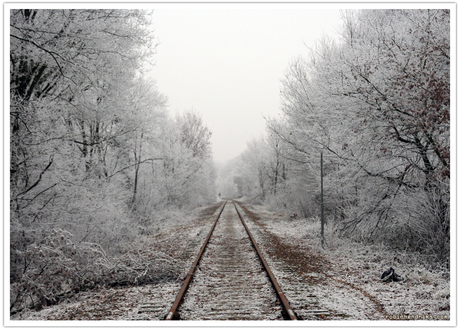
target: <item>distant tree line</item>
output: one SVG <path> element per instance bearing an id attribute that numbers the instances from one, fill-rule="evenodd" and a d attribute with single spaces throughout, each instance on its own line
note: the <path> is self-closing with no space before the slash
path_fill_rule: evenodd
<path id="1" fill-rule="evenodd" d="M 151 30 L 151 12 L 139 10 L 50 10 L 16 9 L 10 11 L 10 211 L 10 260 L 11 310 L 26 304 L 50 304 L 61 292 L 94 286 L 110 268 L 109 258 L 124 253 L 133 239 L 166 209 L 185 209 L 214 201 L 213 172 L 210 144 L 211 133 L 198 114 L 191 112 L 171 118 L 166 111 L 167 98 L 158 91 L 154 84 L 143 79 L 144 67 L 155 51 L 156 46 Z"/>
<path id="2" fill-rule="evenodd" d="M 262 201 L 307 217 L 319 214 L 319 158 L 322 151 L 325 161 L 325 207 L 328 224 L 336 227 L 338 234 L 372 242 L 381 242 L 400 249 L 420 251 L 442 262 L 449 260 L 450 228 L 450 10 L 431 10 L 364 10 L 343 12 L 343 26 L 340 40 L 323 40 L 312 51 L 309 59 L 299 58 L 290 64 L 283 82 L 281 97 L 282 118 L 267 120 L 268 136 L 253 141 L 239 160 L 240 170 L 236 174 L 245 178 L 237 191 L 253 200 Z"/>

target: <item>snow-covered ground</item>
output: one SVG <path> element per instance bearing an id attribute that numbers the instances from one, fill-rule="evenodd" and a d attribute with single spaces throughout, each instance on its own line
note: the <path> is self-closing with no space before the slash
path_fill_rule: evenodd
<path id="1" fill-rule="evenodd" d="M 320 311 L 315 319 L 354 320 L 389 320 L 398 319 L 403 316 L 421 320 L 428 319 L 436 319 L 445 320 L 450 319 L 450 274 L 448 270 L 430 269 L 423 265 L 422 257 L 414 253 L 396 252 L 382 246 L 371 246 L 340 239 L 330 230 L 326 229 L 325 237 L 326 241 L 325 248 L 321 248 L 320 223 L 316 221 L 289 217 L 267 211 L 263 206 L 247 206 L 248 210 L 257 214 L 259 218 L 251 220 L 250 216 L 246 216 L 264 249 L 266 256 L 272 263 L 281 284 L 286 291 L 288 296 L 290 291 L 294 310 L 301 305 L 305 309 L 329 311 L 329 315 L 322 316 Z M 380 281 L 382 273 L 390 267 L 394 268 L 397 274 L 402 277 L 403 281 L 385 283 Z M 291 274 L 282 271 L 288 267 L 300 277 L 294 281 Z M 269 250 L 277 243 L 278 251 Z M 309 313 L 304 311 L 297 311 L 300 315 Z M 299 285 L 304 288 L 305 292 L 299 291 Z"/>
<path id="2" fill-rule="evenodd" d="M 21 321 L 15 320 L 83 320 L 87 321 L 98 320 L 162 320 L 169 310 L 181 286 L 183 280 L 206 237 L 215 219 L 216 204 L 212 207 L 203 207 L 196 209 L 186 216 L 180 213 L 170 214 L 166 218 L 150 228 L 150 234 L 141 236 L 137 242 L 132 246 L 131 252 L 125 256 L 142 265 L 148 259 L 152 260 L 149 265 L 157 266 L 158 282 L 139 286 L 105 288 L 77 293 L 73 297 L 53 306 L 46 307 L 41 310 L 26 309 L 13 315 L 11 319 L 13 325 L 21 325 Z"/>
<path id="3" fill-rule="evenodd" d="M 403 316 L 426 319 L 450 319 L 450 275 L 447 270 L 429 269 L 422 265 L 421 258 L 415 254 L 391 251 L 381 246 L 367 246 L 338 238 L 326 227 L 326 248 L 321 248 L 319 233 L 319 223 L 310 220 L 286 217 L 269 211 L 262 206 L 246 206 L 254 215 L 246 214 L 245 219 L 293 308 L 301 319 L 317 321 L 336 320 L 387 320 Z M 161 320 L 170 308 L 185 276 L 191 265 L 215 218 L 210 211 L 203 217 L 201 208 L 190 215 L 173 221 L 167 221 L 153 230 L 152 234 L 144 236 L 132 247 L 145 257 L 156 257 L 164 260 L 164 269 L 181 273 L 176 277 L 168 277 L 155 283 L 138 286 L 107 288 L 81 292 L 57 305 L 46 307 L 41 310 L 25 310 L 11 317 L 12 325 L 21 325 L 22 320 L 114 320 L 121 321 L 144 320 Z M 404 281 L 385 283 L 380 281 L 381 274 L 391 266 Z"/>

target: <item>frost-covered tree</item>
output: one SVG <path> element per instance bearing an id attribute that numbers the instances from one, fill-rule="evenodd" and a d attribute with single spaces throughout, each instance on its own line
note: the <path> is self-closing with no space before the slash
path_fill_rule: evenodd
<path id="1" fill-rule="evenodd" d="M 167 98 L 159 92 L 154 82 L 143 79 L 143 66 L 156 49 L 150 26 L 151 12 L 136 10 L 21 10 L 10 11 L 10 66 L 11 200 L 10 204 L 11 310 L 30 304 L 41 305 L 56 302 L 63 293 L 108 283 L 124 273 L 138 274 L 120 259 L 113 263 L 113 258 L 126 256 L 132 242 L 161 216 L 158 212 L 206 204 L 215 200 L 214 169 L 211 159 L 210 132 L 199 115 L 189 112 L 172 120 L 166 113 Z M 137 282 L 138 277 L 130 277 L 131 282 Z"/>
<path id="2" fill-rule="evenodd" d="M 166 181 L 166 192 L 167 204 L 182 207 L 188 207 L 192 205 L 202 205 L 208 202 L 215 200 L 215 192 L 213 186 L 213 173 L 214 171 L 211 159 L 211 132 L 204 124 L 200 116 L 193 112 L 189 111 L 177 116 L 175 120 L 171 121 L 164 135 L 165 139 L 163 146 L 164 158 L 163 171 Z"/>
<path id="3" fill-rule="evenodd" d="M 156 137 L 152 140 L 143 153 L 146 160 L 151 159 L 148 165 L 144 165 L 138 175 L 138 195 L 136 208 L 146 214 L 155 210 L 163 210 L 167 208 L 186 209 L 196 206 L 214 202 L 217 196 L 214 188 L 215 172 L 211 156 L 211 146 L 210 141 L 211 133 L 198 114 L 186 111 L 183 115 L 179 115 L 175 118 L 166 118 L 162 121 Z"/>
<path id="4" fill-rule="evenodd" d="M 139 141 L 146 123 L 161 112 L 165 98 L 153 89 L 142 94 L 133 92 L 142 84 L 136 78 L 142 69 L 142 64 L 155 49 L 149 27 L 149 13 L 137 10 L 32 10 L 22 9 L 10 11 L 10 132 L 11 136 L 10 189 L 10 236 L 12 308 L 17 307 L 27 298 L 35 303 L 47 303 L 53 300 L 57 292 L 63 289 L 57 282 L 67 282 L 66 287 L 72 289 L 90 284 L 103 271 L 99 263 L 82 256 L 90 251 L 101 261 L 107 256 L 121 253 L 136 232 L 127 228 L 132 226 L 132 219 L 128 207 L 134 192 L 129 180 L 137 164 L 141 163 Z M 127 150 L 137 152 L 133 160 Z"/>
<path id="5" fill-rule="evenodd" d="M 268 122 L 271 130 L 283 142 L 284 156 L 300 163 L 311 173 L 318 172 L 316 163 L 320 151 L 325 154 L 326 194 L 328 214 L 340 221 L 342 233 L 358 233 L 371 239 L 391 237 L 400 245 L 406 241 L 408 246 L 426 250 L 426 244 L 437 246 L 426 251 L 436 253 L 439 260 L 448 257 L 449 225 L 449 176 L 450 40 L 450 19 L 448 10 L 363 10 L 344 13 L 343 38 L 337 42 L 325 40 L 312 53 L 311 60 L 298 59 L 291 64 L 283 82 L 282 99 L 283 122 Z M 420 200 L 430 200 L 425 213 L 412 211 L 419 208 Z"/>

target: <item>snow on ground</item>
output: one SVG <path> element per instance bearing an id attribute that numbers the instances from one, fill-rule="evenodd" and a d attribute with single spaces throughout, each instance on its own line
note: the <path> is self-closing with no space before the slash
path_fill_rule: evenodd
<path id="1" fill-rule="evenodd" d="M 282 289 L 295 291 L 300 289 L 298 285 L 310 287 L 303 295 L 315 296 L 316 304 L 305 309 L 327 309 L 331 315 L 319 318 L 341 320 L 368 320 L 397 319 L 401 316 L 410 316 L 414 319 L 435 319 L 446 320 L 450 318 L 450 274 L 448 270 L 430 269 L 423 265 L 422 257 L 414 253 L 392 251 L 382 245 L 372 246 L 337 238 L 331 230 L 326 228 L 325 236 L 326 242 L 325 248 L 321 249 L 319 221 L 287 217 L 267 211 L 263 206 L 246 206 L 249 210 L 258 214 L 259 219 L 252 220 L 246 215 L 254 231 L 258 233 L 258 237 L 267 257 L 275 268 L 281 268 L 279 264 L 283 257 L 301 257 L 297 260 L 307 264 L 302 267 L 299 263 L 292 266 L 300 275 L 299 282 L 293 282 L 291 276 L 279 270 L 275 274 L 279 278 Z M 384 283 L 380 281 L 381 274 L 392 266 L 398 275 L 402 276 L 403 281 Z M 269 246 L 280 242 L 282 248 L 289 249 L 285 254 L 270 252 Z"/>
<path id="2" fill-rule="evenodd" d="M 178 282 L 172 283 L 162 283 L 129 288 L 123 287 L 101 289 L 97 291 L 89 291 L 80 293 L 65 301 L 59 304 L 44 308 L 40 311 L 36 311 L 28 309 L 14 316 L 13 320 L 84 320 L 88 321 L 97 320 L 158 320 L 168 312 L 180 287 Z M 143 312 L 144 300 L 153 300 L 157 302 L 158 308 L 153 312 Z"/>
<path id="3" fill-rule="evenodd" d="M 38 310 L 26 309 L 12 316 L 10 320 L 39 320 L 43 321 L 50 320 L 162 320 L 171 307 L 182 284 L 183 279 L 190 268 L 215 219 L 216 204 L 214 207 L 204 207 L 196 209 L 188 215 L 178 214 L 169 214 L 167 218 L 150 229 L 151 234 L 141 236 L 133 246 L 128 256 L 140 263 L 146 259 L 154 259 L 162 261 L 157 270 L 159 282 L 138 286 L 108 288 L 104 287 L 95 290 L 80 292 L 61 303 Z"/>
<path id="4" fill-rule="evenodd" d="M 402 315 L 446 319 L 450 318 L 450 275 L 447 270 L 429 269 L 422 265 L 421 257 L 413 253 L 395 252 L 381 246 L 368 246 L 337 238 L 327 226 L 325 250 L 321 248 L 318 221 L 286 217 L 270 212 L 261 206 L 246 206 L 248 210 L 258 214 L 254 216 L 245 215 L 246 221 L 279 282 L 294 311 L 301 319 L 318 321 L 329 320 L 378 320 L 391 319 Z M 164 318 L 172 303 L 215 218 L 215 208 L 202 208 L 187 216 L 166 221 L 152 230 L 151 234 L 142 236 L 133 248 L 133 252 L 144 257 L 156 257 L 164 260 L 164 269 L 181 273 L 177 276 L 167 276 L 157 282 L 140 286 L 105 288 L 79 293 L 57 305 L 46 307 L 41 310 L 25 310 L 12 316 L 11 320 L 20 326 L 20 320 L 156 320 Z M 382 273 L 392 266 L 404 280 L 400 282 L 383 283 L 379 280 Z"/>

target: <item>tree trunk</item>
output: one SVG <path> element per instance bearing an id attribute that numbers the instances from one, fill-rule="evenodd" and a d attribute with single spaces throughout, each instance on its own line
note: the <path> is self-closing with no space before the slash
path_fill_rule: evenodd
<path id="1" fill-rule="evenodd" d="M 132 209 L 135 210 L 135 205 L 137 193 L 138 185 L 138 181 L 140 165 L 142 159 L 141 158 L 142 145 L 143 131 L 141 131 L 139 146 L 139 152 L 138 156 L 136 150 L 136 146 L 135 144 L 134 151 L 134 158 L 135 162 L 134 171 L 134 180 L 133 195 L 131 203 L 132 205 Z"/>

